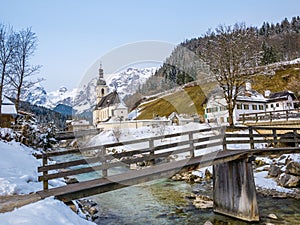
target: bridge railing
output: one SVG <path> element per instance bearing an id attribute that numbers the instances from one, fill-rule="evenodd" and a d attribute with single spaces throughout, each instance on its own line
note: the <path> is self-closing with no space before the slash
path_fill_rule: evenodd
<path id="1" fill-rule="evenodd" d="M 96 146 L 81 148 L 76 148 L 67 150 L 50 152 L 36 155 L 37 158 L 42 159 L 43 165 L 38 168 L 38 172 L 43 174 L 38 177 L 39 181 L 43 181 L 44 190 L 48 189 L 48 181 L 53 179 L 94 172 L 100 172 L 102 177 L 108 176 L 108 170 L 117 167 L 123 167 L 128 168 L 132 164 L 140 163 L 146 165 L 154 164 L 159 161 L 167 161 L 172 155 L 174 160 L 179 155 L 184 158 L 188 157 L 192 158 L 197 154 L 201 154 L 201 149 L 214 148 L 221 149 L 224 135 L 224 129 L 219 127 L 218 127 L 178 133 L 147 138 L 106 144 L 100 146 Z M 73 155 L 78 153 L 78 159 L 65 162 L 58 162 L 54 164 L 48 160 L 52 158 L 69 155 Z M 123 146 L 125 148 L 132 148 L 128 151 L 122 151 Z M 92 153 L 92 157 L 85 155 L 90 155 Z"/>
<path id="2" fill-rule="evenodd" d="M 227 127 L 227 131 L 224 138 L 223 146 L 223 150 L 241 149 L 242 145 L 247 145 L 242 149 L 250 149 L 250 150 L 259 148 L 260 149 L 274 147 L 298 147 L 300 142 L 300 128 L 273 127 L 255 126 L 244 127 L 240 126 L 234 127 Z"/>
<path id="3" fill-rule="evenodd" d="M 289 121 L 297 118 L 300 119 L 300 109 L 293 109 L 291 110 L 282 110 L 272 111 L 262 112 L 252 113 L 242 114 L 240 115 L 238 120 L 242 122 L 242 123 L 251 122 L 257 122 L 262 121 L 267 122 L 271 122 L 275 120 L 278 120 Z"/>
<path id="4" fill-rule="evenodd" d="M 48 189 L 48 181 L 53 179 L 83 174 L 94 172 L 98 172 L 100 177 L 107 177 L 109 170 L 118 167 L 129 169 L 131 165 L 141 164 L 148 166 L 158 163 L 167 163 L 172 157 L 172 160 L 179 160 L 183 158 L 192 158 L 206 153 L 208 148 L 209 152 L 216 151 L 224 151 L 246 149 L 244 150 L 263 149 L 289 147 L 299 147 L 300 139 L 300 128 L 266 127 L 241 127 L 217 127 L 158 136 L 115 143 L 110 143 L 99 146 L 72 149 L 60 151 L 47 152 L 36 155 L 37 158 L 42 159 L 43 165 L 38 168 L 38 172 L 42 174 L 38 177 L 39 181 L 43 181 L 44 190 Z M 78 159 L 65 160 L 59 161 L 56 157 L 66 157 L 76 154 Z M 54 157 L 57 163 L 48 160 Z"/>

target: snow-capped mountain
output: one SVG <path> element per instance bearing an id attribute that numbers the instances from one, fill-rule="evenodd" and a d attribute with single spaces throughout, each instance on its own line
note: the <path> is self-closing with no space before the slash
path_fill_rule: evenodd
<path id="1" fill-rule="evenodd" d="M 71 90 L 73 91 L 68 91 L 68 90 L 65 86 L 60 87 L 57 91 L 53 91 L 48 93 L 45 89 L 40 83 L 36 83 L 31 87 L 27 89 L 26 88 L 22 94 L 22 98 L 21 100 L 28 102 L 29 102 L 34 105 L 44 106 L 44 107 L 53 109 L 53 108 L 59 104 L 63 104 L 67 105 L 72 106 L 73 102 L 73 99 L 76 94 L 76 89 Z"/>
<path id="2" fill-rule="evenodd" d="M 76 88 L 69 90 L 63 86 L 57 90 L 48 93 L 40 83 L 36 83 L 33 87 L 24 91 L 22 95 L 22 100 L 29 102 L 33 104 L 42 106 L 53 109 L 58 105 L 61 104 L 73 107 L 79 114 L 87 112 L 91 112 L 95 106 L 96 102 L 96 94 L 95 92 L 98 76 L 96 76 L 87 83 L 81 87 Z M 116 89 L 120 97 L 123 98 L 127 95 L 133 94 L 148 78 L 154 74 L 157 68 L 155 66 L 150 68 L 145 68 L 141 69 L 133 68 L 129 68 L 122 72 L 108 75 L 104 76 L 109 87 L 111 91 Z"/>
<path id="3" fill-rule="evenodd" d="M 107 81 L 109 85 L 110 89 L 116 89 L 120 97 L 123 98 L 127 95 L 133 94 L 139 88 L 141 88 L 141 85 L 144 84 L 147 79 L 154 74 L 157 69 L 156 67 L 152 67 L 150 68 L 145 68 L 141 69 L 133 68 L 129 68 L 126 70 L 122 72 L 113 75 L 111 79 Z"/>

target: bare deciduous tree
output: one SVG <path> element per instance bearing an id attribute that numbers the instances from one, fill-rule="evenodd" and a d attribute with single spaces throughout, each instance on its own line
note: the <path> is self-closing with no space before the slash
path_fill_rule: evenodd
<path id="1" fill-rule="evenodd" d="M 29 77 L 37 73 L 41 67 L 40 65 L 36 66 L 30 65 L 29 60 L 34 53 L 36 49 L 37 45 L 37 38 L 35 33 L 31 31 L 31 27 L 26 29 L 22 30 L 16 34 L 17 46 L 13 59 L 13 63 L 12 68 L 13 70 L 9 77 L 10 77 L 10 81 L 12 86 L 16 89 L 16 107 L 18 111 L 18 109 L 21 95 L 21 91 L 25 88 L 29 88 L 31 86 L 36 82 L 28 80 Z"/>
<path id="2" fill-rule="evenodd" d="M 203 60 L 210 66 L 210 70 L 221 88 L 226 102 L 229 115 L 229 125 L 233 125 L 233 111 L 236 105 L 236 100 L 241 88 L 249 77 L 253 68 L 259 65 L 260 59 L 261 58 L 260 45 L 258 41 L 257 32 L 254 28 L 246 28 L 245 24 L 241 23 L 242 24 L 236 24 L 232 27 L 223 25 L 219 26 L 214 32 L 209 31 L 205 36 L 206 41 L 203 47 L 203 51 L 200 53 Z"/>
<path id="3" fill-rule="evenodd" d="M 5 25 L 0 24 L 0 68 L 1 72 L 0 89 L 0 126 L 2 123 L 2 97 L 4 85 L 5 80 L 8 74 L 8 71 L 13 58 L 13 56 L 16 46 L 15 35 L 13 31 L 12 32 L 12 28 L 4 26 Z"/>

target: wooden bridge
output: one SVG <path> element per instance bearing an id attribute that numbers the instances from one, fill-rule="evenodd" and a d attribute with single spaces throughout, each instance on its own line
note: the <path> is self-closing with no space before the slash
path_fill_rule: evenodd
<path id="1" fill-rule="evenodd" d="M 78 149 L 71 149 L 62 151 L 48 152 L 44 154 L 36 155 L 36 157 L 43 160 L 43 164 L 37 171 L 43 174 L 39 176 L 39 181 L 43 181 L 44 190 L 37 192 L 43 198 L 54 196 L 66 202 L 71 200 L 85 197 L 156 179 L 167 178 L 180 171 L 198 167 L 205 167 L 214 164 L 214 211 L 249 221 L 259 221 L 259 216 L 251 161 L 248 157 L 255 155 L 300 152 L 300 137 L 298 128 L 237 127 L 232 128 L 218 127 L 154 137 Z M 82 174 L 93 173 L 99 177 L 64 186 L 48 189 L 48 180 Z M 65 162 L 49 163 L 49 158 L 56 157 L 64 157 L 78 155 L 77 159 L 70 160 Z M 245 145 L 244 149 L 234 149 L 235 145 Z M 132 165 L 144 165 L 136 169 L 131 169 Z M 94 153 L 93 157 L 84 157 L 88 153 Z M 243 129 L 243 132 L 235 133 Z M 121 151 L 122 147 L 127 151 Z M 258 144 L 260 148 L 256 148 Z"/>

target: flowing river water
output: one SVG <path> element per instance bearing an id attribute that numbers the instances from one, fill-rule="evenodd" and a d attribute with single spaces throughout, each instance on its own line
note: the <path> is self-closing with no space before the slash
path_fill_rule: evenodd
<path id="1" fill-rule="evenodd" d="M 212 209 L 198 209 L 192 204 L 192 200 L 187 197 L 192 193 L 206 195 L 212 197 L 212 183 L 201 183 L 190 184 L 183 182 L 177 182 L 166 179 L 160 180 L 105 193 L 90 198 L 98 203 L 99 213 L 99 217 L 95 222 L 100 225 L 149 224 L 203 224 L 208 221 L 215 225 L 230 225 L 235 224 L 239 225 L 254 224 L 300 224 L 300 201 L 293 199 L 274 199 L 271 197 L 265 197 L 258 193 L 258 202 L 261 221 L 258 223 L 247 223 L 239 220 L 214 213 Z M 274 220 L 267 217 L 271 212 L 278 216 L 278 220 Z"/>
<path id="2" fill-rule="evenodd" d="M 166 225 L 183 224 L 192 225 L 197 224 L 201 225 L 208 221 L 215 225 L 246 225 L 253 224 L 300 225 L 300 200 L 293 199 L 289 198 L 285 199 L 276 199 L 271 197 L 267 197 L 260 194 L 257 195 L 260 217 L 260 222 L 256 223 L 249 223 L 239 220 L 218 214 L 213 212 L 213 209 L 198 209 L 192 204 L 193 200 L 188 197 L 193 193 L 208 196 L 212 198 L 212 182 L 208 182 L 190 184 L 183 181 L 173 181 L 169 179 L 161 179 L 154 181 L 145 183 L 93 196 L 89 198 L 97 203 L 99 211 L 98 213 L 99 217 L 95 222 L 99 225 L 141 225 L 145 224 L 150 225 Z M 98 177 L 100 175 L 95 172 L 89 174 L 76 176 L 81 181 Z M 272 213 L 278 217 L 278 220 L 269 219 L 268 215 Z M 79 158 L 75 154 L 72 158 Z M 121 171 L 112 171 L 112 173 L 117 173 Z"/>

